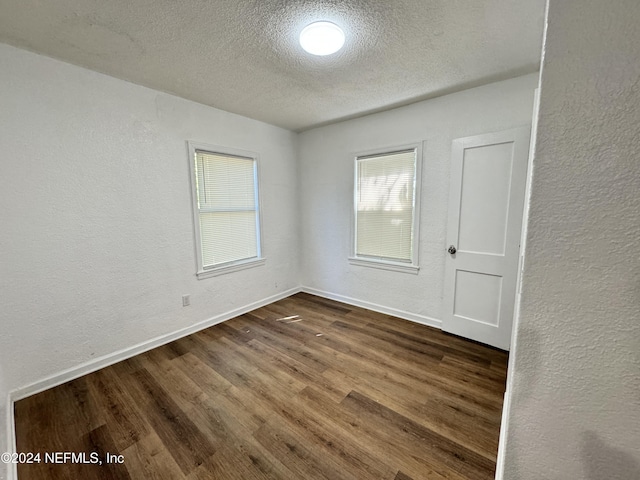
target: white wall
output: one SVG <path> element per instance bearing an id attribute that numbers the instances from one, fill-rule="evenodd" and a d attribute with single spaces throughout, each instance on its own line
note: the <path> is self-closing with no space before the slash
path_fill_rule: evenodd
<path id="1" fill-rule="evenodd" d="M 640 108 L 640 1 L 622 0 L 616 2 L 551 0 L 541 81 L 541 104 L 533 173 L 520 320 L 518 324 L 510 374 L 512 392 L 505 443 L 504 480 L 541 479 L 629 480 L 640 478 Z"/>
<path id="2" fill-rule="evenodd" d="M 0 44 L 0 366 L 0 409 L 0 452 L 6 451 L 5 420 L 7 392 L 89 361 L 297 287 L 298 277 L 296 135 L 291 132 Z M 196 275 L 186 140 L 250 150 L 260 153 L 264 252 L 268 260 L 264 266 L 198 281 Z M 191 294 L 191 307 L 181 307 L 181 294 Z"/>
<path id="3" fill-rule="evenodd" d="M 537 85 L 537 75 L 533 74 L 472 89 L 384 112 L 307 131 L 300 135 L 299 151 L 300 159 L 301 224 L 302 252 L 301 260 L 302 284 L 313 289 L 333 294 L 337 298 L 349 301 L 354 299 L 365 305 L 380 305 L 404 317 L 437 325 L 442 319 L 442 306 L 449 183 L 449 170 L 452 139 L 506 129 L 531 123 L 534 90 Z M 425 140 L 423 155 L 419 263 L 421 268 L 418 275 L 350 265 L 347 260 L 350 250 L 354 154 L 380 147 L 391 147 Z"/>

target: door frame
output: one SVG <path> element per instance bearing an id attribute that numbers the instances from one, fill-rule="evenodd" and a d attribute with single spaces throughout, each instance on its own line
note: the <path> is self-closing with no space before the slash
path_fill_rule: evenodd
<path id="1" fill-rule="evenodd" d="M 519 197 L 516 204 L 507 211 L 507 226 L 520 222 L 514 231 L 513 227 L 506 229 L 504 258 L 506 271 L 493 273 L 502 277 L 498 309 L 501 316 L 497 325 L 490 325 L 478 320 L 469 319 L 469 333 L 473 332 L 475 339 L 471 334 L 468 338 L 495 346 L 509 351 L 513 329 L 513 314 L 515 310 L 519 271 L 520 243 L 524 221 L 523 211 L 519 204 L 520 200 L 523 207 L 526 203 L 528 172 L 530 160 L 531 127 L 527 125 L 500 131 L 486 133 L 455 139 L 452 144 L 452 158 L 461 160 L 452 162 L 450 176 L 449 206 L 446 249 L 448 245 L 459 246 L 460 214 L 464 161 L 464 152 L 468 148 L 496 145 L 513 142 L 514 146 L 513 158 L 521 159 L 526 155 L 525 165 L 519 162 L 517 171 L 512 163 L 510 181 L 516 183 L 521 190 L 517 190 Z M 455 301 L 455 290 L 456 272 L 455 259 L 446 254 L 444 288 L 444 304 L 445 310 L 442 326 L 443 331 L 459 334 L 456 327 L 464 322 L 460 317 L 452 318 Z M 491 271 L 493 262 L 490 254 L 464 258 L 467 262 L 483 264 Z M 511 203 L 514 197 L 514 190 L 510 190 L 506 202 Z M 495 331 L 495 337 L 489 338 L 493 335 L 491 331 Z M 473 255 L 470 251 L 463 253 Z"/>

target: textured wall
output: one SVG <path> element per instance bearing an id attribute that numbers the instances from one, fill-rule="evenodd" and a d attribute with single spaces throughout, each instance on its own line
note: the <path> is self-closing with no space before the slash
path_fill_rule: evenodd
<path id="1" fill-rule="evenodd" d="M 441 321 L 443 288 L 451 142 L 455 138 L 502 130 L 530 123 L 537 75 L 527 75 L 373 115 L 311 130 L 300 134 L 300 170 L 302 255 L 301 259 L 302 285 L 320 290 L 404 311 L 412 314 Z M 349 264 L 354 158 L 355 153 L 381 147 L 391 147 L 425 140 L 423 155 L 419 261 L 421 268 L 418 275 L 376 269 Z"/>
<path id="2" fill-rule="evenodd" d="M 0 276 L 0 363 L 5 381 L 0 380 L 0 406 L 4 407 L 7 392 L 68 368 L 241 307 L 298 285 L 296 224 L 297 206 L 295 147 L 296 137 L 292 132 L 154 91 L 0 44 Z M 266 265 L 200 281 L 196 279 L 188 162 L 186 144 L 187 139 L 259 152 Z M 191 294 L 191 307 L 181 307 L 181 294 Z M 5 450 L 3 407 L 0 452 Z"/>
<path id="3" fill-rule="evenodd" d="M 505 447 L 506 458 L 504 480 L 541 479 L 629 480 L 640 478 L 640 212 L 640 3 L 636 0 L 610 2 L 551 0 L 542 77 L 540 114 L 534 166 L 521 309 L 512 372 L 512 401 Z"/>

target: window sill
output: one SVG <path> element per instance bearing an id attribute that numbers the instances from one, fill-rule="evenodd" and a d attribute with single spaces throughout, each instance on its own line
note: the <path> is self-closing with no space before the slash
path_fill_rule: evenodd
<path id="1" fill-rule="evenodd" d="M 413 274 L 417 275 L 419 270 L 419 266 L 415 265 L 401 263 L 388 261 L 367 259 L 352 257 L 350 256 L 348 260 L 350 264 L 355 265 L 374 268 Z"/>
<path id="2" fill-rule="evenodd" d="M 213 268 L 196 272 L 196 275 L 199 280 L 202 279 L 230 273 L 237 271 L 264 265 L 267 259 L 263 257 L 264 258 L 253 259 L 236 262 L 232 264 Z"/>

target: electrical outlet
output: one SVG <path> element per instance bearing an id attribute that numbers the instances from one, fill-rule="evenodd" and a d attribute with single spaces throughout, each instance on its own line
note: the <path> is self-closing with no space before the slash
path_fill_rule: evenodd
<path id="1" fill-rule="evenodd" d="M 182 296 L 182 303 L 183 307 L 189 306 L 190 304 L 190 295 L 188 294 L 186 294 Z"/>

